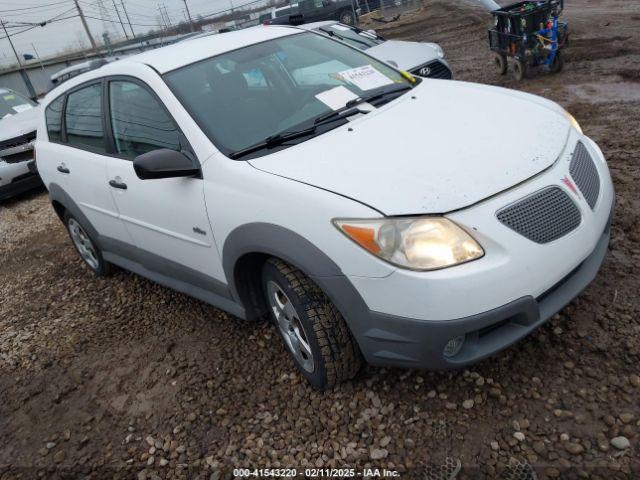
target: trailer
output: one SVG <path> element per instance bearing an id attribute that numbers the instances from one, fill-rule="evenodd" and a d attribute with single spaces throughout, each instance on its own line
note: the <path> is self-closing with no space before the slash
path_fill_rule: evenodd
<path id="1" fill-rule="evenodd" d="M 558 19 L 564 7 L 564 0 L 543 0 L 518 2 L 490 11 L 494 18 L 494 26 L 488 30 L 490 48 L 493 53 L 494 62 L 500 74 L 505 75 L 508 69 L 508 58 L 512 59 L 514 73 L 516 80 L 521 80 L 527 77 L 535 69 L 543 68 L 552 73 L 556 73 L 562 70 L 564 64 L 562 49 L 568 45 L 569 32 L 567 23 Z"/>

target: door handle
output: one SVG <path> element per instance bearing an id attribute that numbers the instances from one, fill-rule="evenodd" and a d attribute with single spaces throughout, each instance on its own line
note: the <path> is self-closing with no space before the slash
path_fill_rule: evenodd
<path id="1" fill-rule="evenodd" d="M 59 165 L 57 168 L 57 171 L 64 174 L 69 174 L 70 172 L 70 170 L 63 165 Z"/>
<path id="2" fill-rule="evenodd" d="M 123 182 L 121 182 L 113 179 L 109 181 L 109 184 L 111 187 L 125 190 L 127 189 L 127 185 Z"/>

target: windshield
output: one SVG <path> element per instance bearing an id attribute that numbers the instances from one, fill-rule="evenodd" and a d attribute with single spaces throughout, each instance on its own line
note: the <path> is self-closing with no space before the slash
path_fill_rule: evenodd
<path id="1" fill-rule="evenodd" d="M 224 153 L 228 155 L 253 145 L 272 135 L 313 125 L 315 120 L 331 112 L 342 109 L 352 100 L 413 86 L 401 73 L 362 53 L 339 42 L 314 33 L 304 32 L 252 45 L 198 62 L 165 74 L 165 80 L 211 141 Z"/>
<path id="2" fill-rule="evenodd" d="M 8 116 L 17 114 L 29 109 L 36 105 L 36 103 L 25 97 L 13 91 L 0 91 L 0 119 Z"/>
<path id="3" fill-rule="evenodd" d="M 380 44 L 384 41 L 376 36 L 362 30 L 344 25 L 338 24 L 332 24 L 319 27 L 316 30 L 334 37 L 354 47 L 364 50 Z"/>

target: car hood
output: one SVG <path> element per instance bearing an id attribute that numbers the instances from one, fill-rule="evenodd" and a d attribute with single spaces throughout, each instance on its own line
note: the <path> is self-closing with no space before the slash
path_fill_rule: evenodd
<path id="1" fill-rule="evenodd" d="M 412 91 L 367 115 L 361 115 L 345 125 L 292 147 L 249 161 L 258 169 L 334 192 L 366 204 L 387 215 L 399 215 L 429 213 L 444 213 L 466 207 L 527 180 L 553 164 L 564 149 L 572 125 L 558 104 L 535 96 L 505 89 L 463 82 L 425 79 Z"/>
<path id="2" fill-rule="evenodd" d="M 14 138 L 35 131 L 37 128 L 39 106 L 36 106 L 28 110 L 0 119 L 0 142 Z"/>
<path id="3" fill-rule="evenodd" d="M 365 51 L 376 58 L 386 62 L 393 61 L 401 70 L 409 70 L 439 58 L 435 49 L 427 43 L 410 42 L 404 41 L 388 40 Z"/>

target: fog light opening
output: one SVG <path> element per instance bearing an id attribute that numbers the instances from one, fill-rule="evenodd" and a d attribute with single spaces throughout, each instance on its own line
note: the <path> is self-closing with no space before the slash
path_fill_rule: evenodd
<path id="1" fill-rule="evenodd" d="M 459 353 L 463 345 L 465 340 L 465 336 L 461 335 L 450 339 L 446 344 L 444 348 L 443 353 L 444 357 L 449 358 L 453 357 Z"/>

